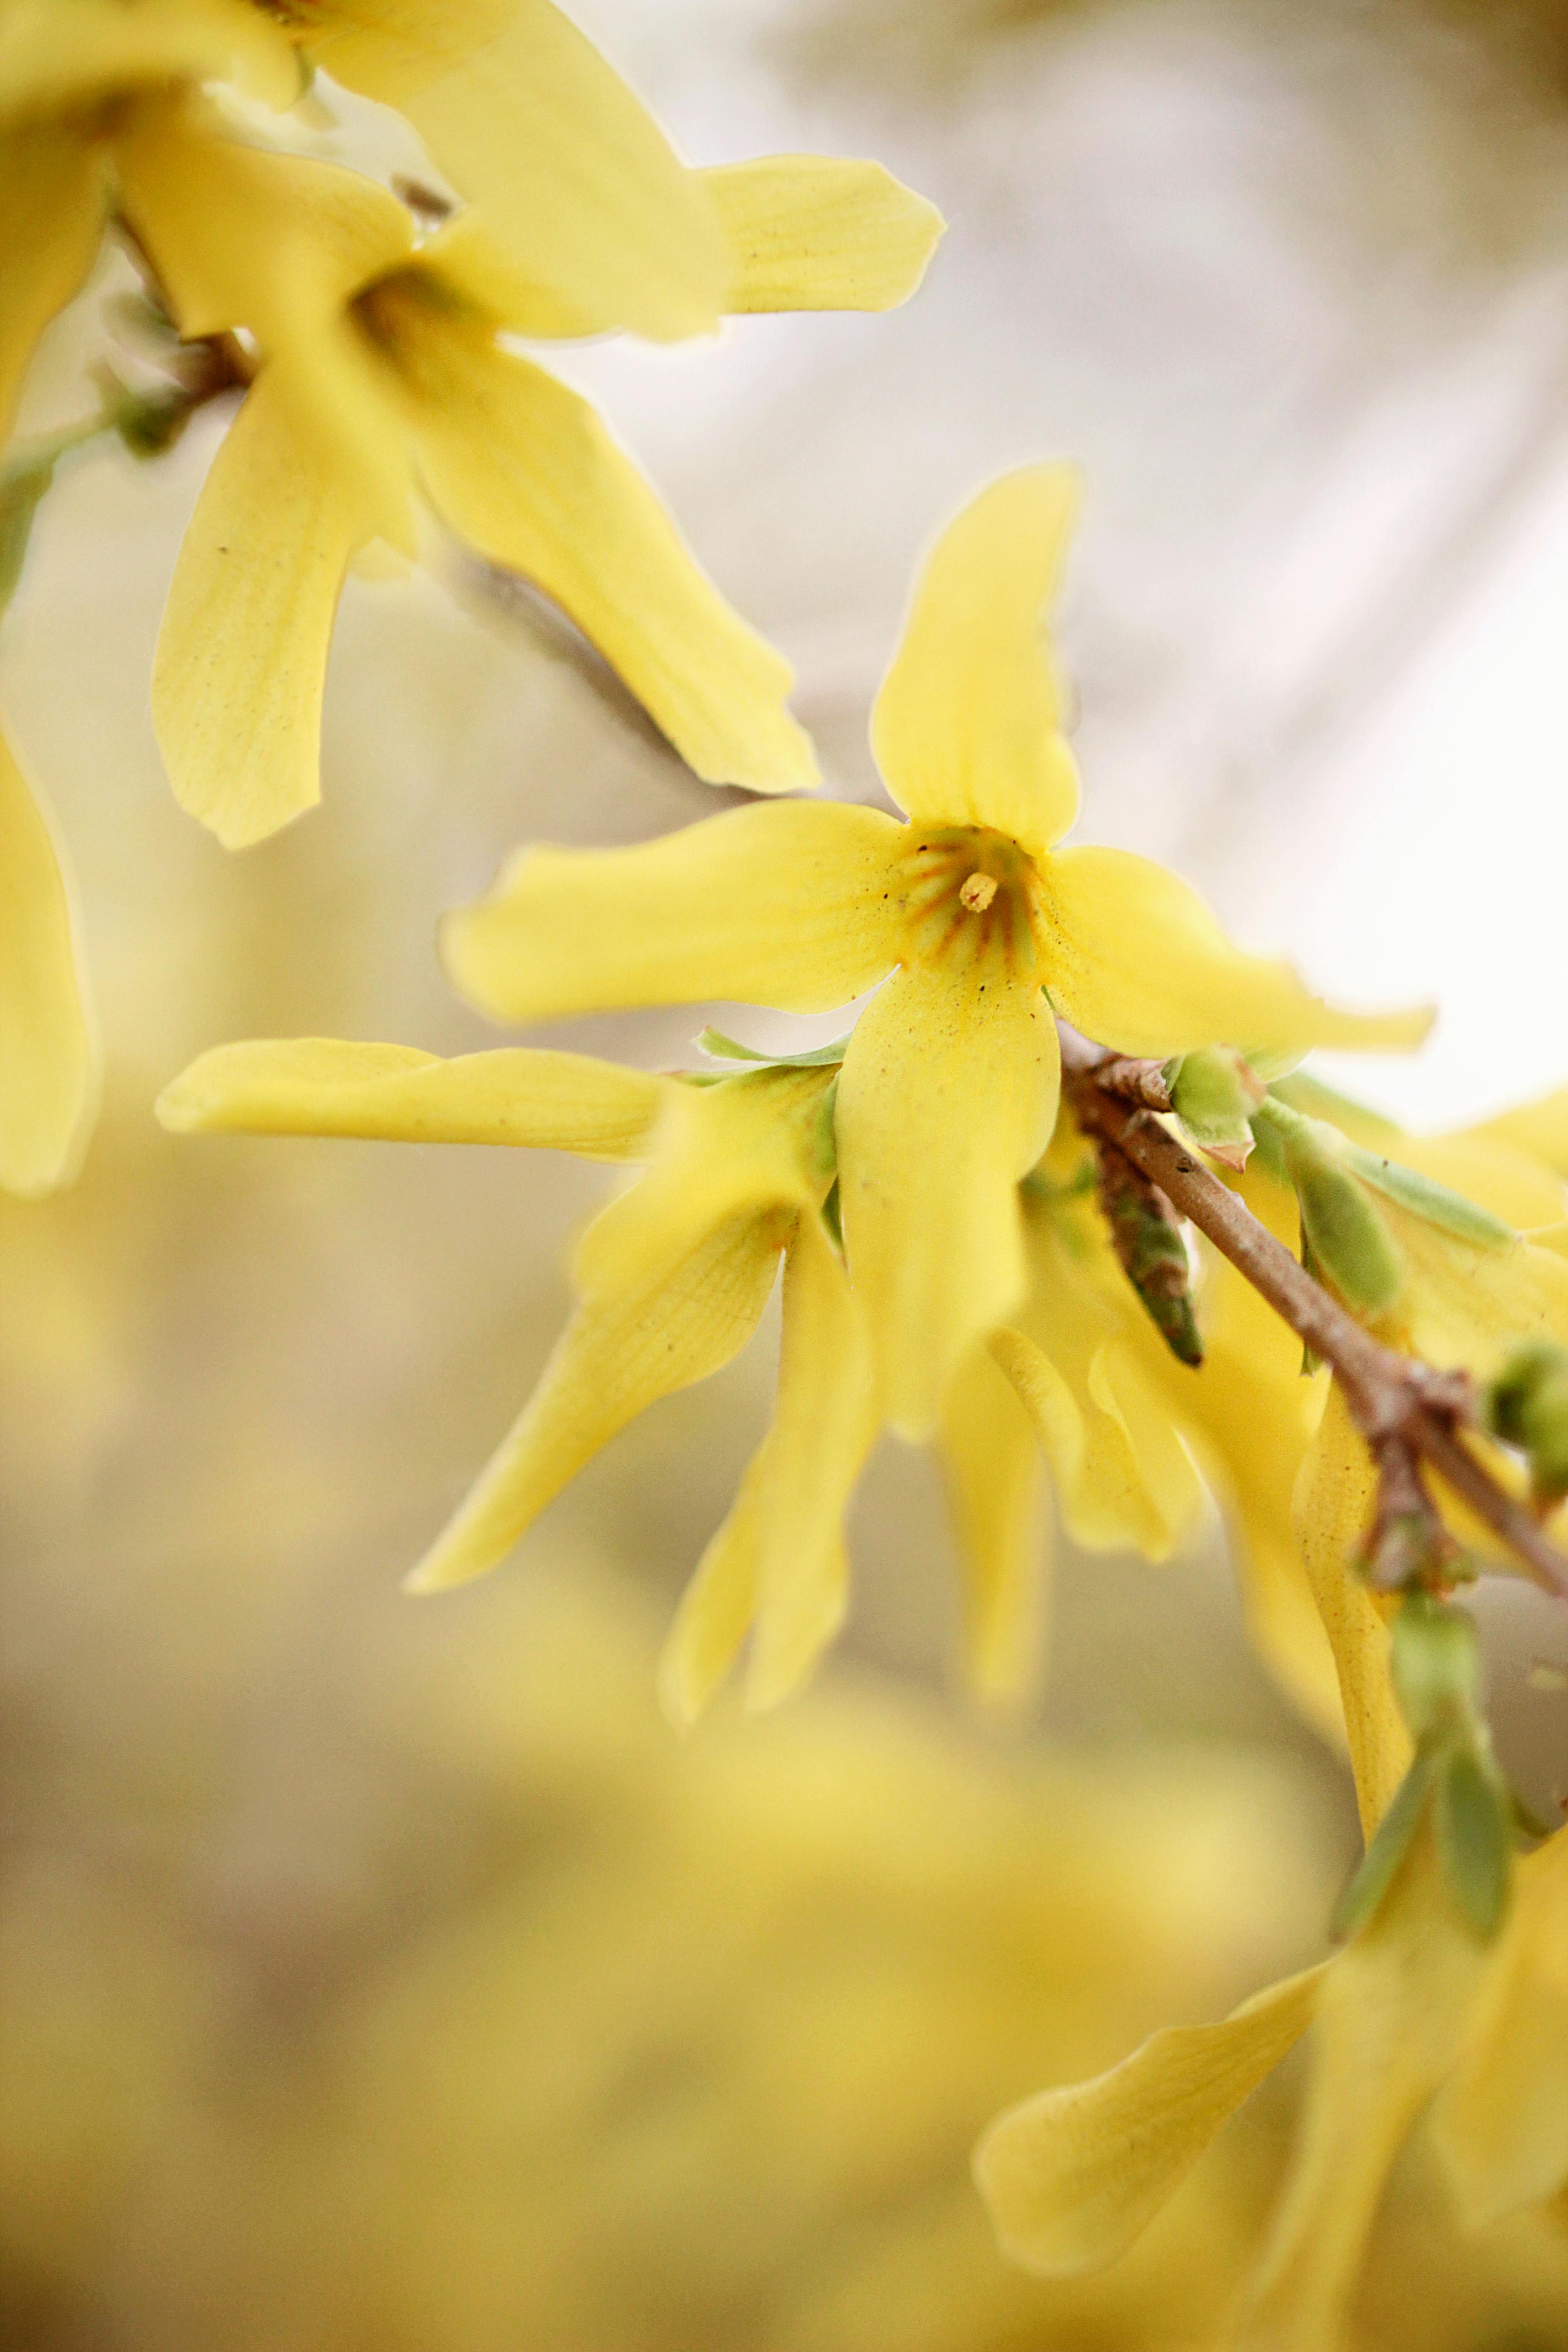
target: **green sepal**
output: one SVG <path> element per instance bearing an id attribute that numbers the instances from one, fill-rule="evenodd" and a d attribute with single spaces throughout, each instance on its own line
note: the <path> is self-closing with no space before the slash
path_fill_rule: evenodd
<path id="1" fill-rule="evenodd" d="M 849 1034 L 826 1045 L 795 1055 L 770 1055 L 759 1053 L 711 1027 L 706 1027 L 694 1041 L 698 1049 L 716 1060 L 737 1062 L 754 1067 L 814 1068 L 841 1064 L 849 1041 Z"/>
<path id="2" fill-rule="evenodd" d="M 1415 1216 L 1453 1237 L 1480 1248 L 1499 1249 L 1510 1246 L 1516 1238 L 1513 1229 L 1494 1214 L 1415 1170 L 1376 1155 L 1352 1142 L 1344 1146 L 1345 1160 L 1362 1181 Z"/>
<path id="3" fill-rule="evenodd" d="M 1456 1737 L 1474 1738 L 1481 1690 L 1481 1663 L 1476 1622 L 1468 1612 L 1416 1590 L 1406 1593 L 1392 1628 L 1389 1666 L 1392 1682 L 1404 1717 L 1418 1744 Z"/>
<path id="4" fill-rule="evenodd" d="M 1354 1136 L 1386 1137 L 1391 1143 L 1403 1139 L 1399 1125 L 1307 1073 L 1299 1071 L 1270 1083 L 1269 1092 L 1300 1113 L 1330 1123 Z"/>
<path id="5" fill-rule="evenodd" d="M 1361 1864 L 1342 1893 L 1330 1925 L 1334 1940 L 1347 1940 L 1368 1925 L 1380 1906 L 1421 1824 L 1438 1763 L 1436 1750 L 1420 1748 L 1368 1845 Z"/>
<path id="6" fill-rule="evenodd" d="M 1435 1811 L 1436 1844 L 1445 1881 L 1465 1917 L 1479 1936 L 1489 1941 L 1500 1927 L 1508 1908 L 1514 1839 L 1510 1797 L 1498 1774 L 1472 1748 L 1459 1746 L 1444 1754 L 1438 1779 Z"/>
<path id="7" fill-rule="evenodd" d="M 842 1255 L 844 1245 L 839 1183 L 837 1175 L 824 1200 L 820 1212 L 821 1220 L 836 1248 Z"/>
<path id="8" fill-rule="evenodd" d="M 1346 1164 L 1347 1145 L 1342 1136 L 1324 1123 L 1304 1117 L 1272 1096 L 1258 1106 L 1253 1118 L 1256 1134 L 1273 1134 L 1281 1147 L 1286 1174 L 1297 1195 L 1304 1233 L 1320 1272 L 1354 1311 L 1374 1318 L 1385 1313 L 1398 1298 L 1404 1284 L 1403 1267 L 1394 1242 L 1372 1202 Z"/>

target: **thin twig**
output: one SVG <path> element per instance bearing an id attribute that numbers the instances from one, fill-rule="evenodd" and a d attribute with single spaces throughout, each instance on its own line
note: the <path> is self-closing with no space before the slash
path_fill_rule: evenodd
<path id="1" fill-rule="evenodd" d="M 1222 1253 L 1316 1355 L 1333 1368 L 1352 1417 L 1379 1465 L 1383 1492 L 1379 1525 L 1424 1517 L 1430 1507 L 1415 1466 L 1422 1462 L 1452 1488 L 1549 1591 L 1568 1601 L 1568 1561 L 1546 1538 L 1530 1511 L 1503 1490 L 1458 1433 L 1473 1417 L 1469 1383 L 1463 1375 L 1438 1372 L 1382 1344 L 1302 1268 L 1236 1194 L 1215 1178 L 1141 1100 L 1131 1073 L 1140 1066 L 1103 1055 L 1065 1028 L 1062 1034 L 1063 1087 L 1084 1129 L 1124 1155 Z"/>

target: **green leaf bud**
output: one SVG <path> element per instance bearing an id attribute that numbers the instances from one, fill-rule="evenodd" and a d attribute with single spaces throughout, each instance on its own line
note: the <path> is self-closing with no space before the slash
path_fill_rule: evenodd
<path id="1" fill-rule="evenodd" d="M 1535 1492 L 1543 1499 L 1555 1499 L 1568 1493 L 1568 1350 L 1543 1338 L 1521 1343 L 1488 1388 L 1482 1401 L 1483 1416 L 1495 1435 L 1528 1454 Z"/>
<path id="2" fill-rule="evenodd" d="M 1166 1076 L 1173 1108 L 1195 1142 L 1226 1163 L 1239 1169 L 1244 1166 L 1254 1141 L 1249 1117 L 1260 1098 L 1261 1088 L 1237 1053 L 1226 1047 L 1209 1047 L 1187 1054 L 1168 1067 Z"/>
<path id="3" fill-rule="evenodd" d="M 1304 1117 L 1270 1097 L 1254 1113 L 1254 1130 L 1278 1139 L 1287 1177 L 1297 1193 L 1304 1235 L 1316 1265 L 1352 1310 L 1373 1318 L 1387 1312 L 1396 1301 L 1405 1283 L 1402 1265 L 1391 1235 L 1363 1188 L 1347 1165 L 1345 1139 L 1321 1122 Z"/>

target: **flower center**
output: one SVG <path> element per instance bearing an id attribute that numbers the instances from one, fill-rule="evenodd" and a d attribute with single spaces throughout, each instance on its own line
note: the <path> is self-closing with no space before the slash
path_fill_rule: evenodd
<path id="1" fill-rule="evenodd" d="M 977 828 L 954 827 L 915 833 L 913 845 L 901 862 L 900 878 L 908 956 L 914 960 L 997 958 L 1013 977 L 1032 977 L 1037 964 L 1034 905 L 1039 890 L 1033 863 L 1008 836 Z"/>

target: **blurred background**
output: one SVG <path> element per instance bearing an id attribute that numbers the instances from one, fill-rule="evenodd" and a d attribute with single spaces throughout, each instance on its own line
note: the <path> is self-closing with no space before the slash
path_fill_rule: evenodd
<path id="1" fill-rule="evenodd" d="M 856 1505 L 853 1622 L 817 1693 L 763 1725 L 727 1711 L 682 1743 L 652 1709 L 651 1659 L 669 1610 L 766 1419 L 774 1327 L 721 1379 L 651 1413 L 593 1466 L 489 1583 L 417 1605 L 397 1585 L 518 1408 L 567 1309 L 562 1251 L 605 1192 L 605 1171 L 479 1150 L 166 1139 L 152 1097 L 200 1049 L 242 1034 L 338 1034 L 459 1052 L 498 1040 L 444 990 L 431 933 L 521 840 L 641 838 L 714 807 L 569 634 L 447 549 L 411 578 L 349 583 L 328 687 L 324 807 L 268 845 L 230 857 L 174 807 L 152 741 L 145 688 L 163 588 L 221 419 L 151 467 L 95 455 L 60 474 L 0 644 L 0 701 L 69 844 L 109 1063 L 105 1115 L 77 1189 L 46 1204 L 0 1203 L 0 1531 L 5 1589 L 0 2252 L 6 2343 L 44 2352 L 1115 2352 L 1208 2345 L 1279 2166 L 1291 2082 L 1248 2111 L 1136 2257 L 1105 2279 L 1047 2290 L 995 2256 L 966 2177 L 973 2132 L 1005 2100 L 1110 2063 L 1154 2023 L 1203 2017 L 1314 1954 L 1354 1844 L 1342 1768 L 1290 1717 L 1247 1652 L 1217 1529 L 1164 1569 L 1061 1557 L 1042 1689 L 1017 1723 L 980 1721 L 953 1687 L 955 1593 L 931 1465 L 889 1444 Z M 551 354 L 605 405 L 737 604 L 790 654 L 834 792 L 874 794 L 864 724 L 921 544 L 986 475 L 1041 454 L 1080 460 L 1089 500 L 1059 624 L 1087 786 L 1080 834 L 1163 856 L 1202 886 L 1248 944 L 1288 949 L 1322 990 L 1359 1003 L 1436 997 L 1442 1024 L 1420 1061 L 1327 1072 L 1417 1125 L 1458 1124 L 1567 1080 L 1568 9 L 1553 0 L 582 0 L 573 10 L 700 162 L 795 146 L 880 156 L 951 218 L 925 290 L 892 316 L 742 320 L 712 344 Z M 1361 2345 L 1522 2352 L 1568 2346 L 1568 2215 L 1456 2241 L 1440 2186 L 1416 2157 L 1396 2181 L 1361 2305 Z M 1568 1630 L 1522 1594 L 1486 1602 L 1504 1738 L 1544 1801 L 1568 1785 Z M 51 335 L 24 424 L 79 413 L 107 279 Z M 673 1065 L 701 1016 L 581 1022 L 544 1039 Z"/>

